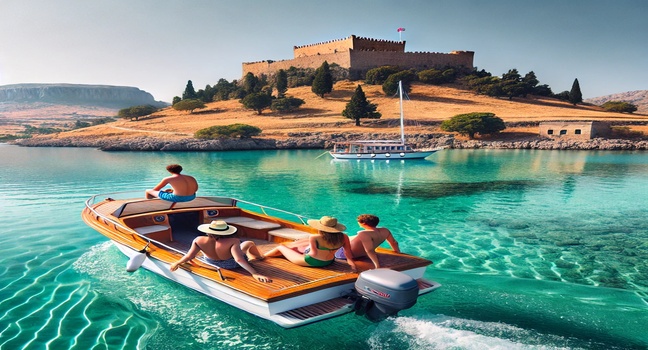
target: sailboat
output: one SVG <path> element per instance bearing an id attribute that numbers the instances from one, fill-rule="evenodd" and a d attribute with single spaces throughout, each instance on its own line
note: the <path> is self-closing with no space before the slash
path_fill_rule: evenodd
<path id="1" fill-rule="evenodd" d="M 403 103 L 403 94 L 402 81 L 400 81 L 398 86 L 400 102 L 400 124 L 401 136 L 400 140 L 360 140 L 336 142 L 332 151 L 329 152 L 333 158 L 347 160 L 353 159 L 364 160 L 372 160 L 377 159 L 381 160 L 400 159 L 423 159 L 444 148 L 443 147 L 426 150 L 417 150 L 405 143 Z"/>

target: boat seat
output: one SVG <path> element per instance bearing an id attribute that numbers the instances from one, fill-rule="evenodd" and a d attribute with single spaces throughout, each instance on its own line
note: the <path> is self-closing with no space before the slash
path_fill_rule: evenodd
<path id="1" fill-rule="evenodd" d="M 140 234 L 143 235 L 151 234 L 152 233 L 165 231 L 169 229 L 170 227 L 166 225 L 149 225 L 151 226 L 146 226 L 134 228 L 135 231 Z"/>
<path id="2" fill-rule="evenodd" d="M 253 220 L 246 221 L 234 222 L 239 226 L 258 230 L 271 229 L 281 227 L 281 225 L 276 223 L 259 220 L 257 220 L 251 219 Z"/>
<path id="3" fill-rule="evenodd" d="M 308 238 L 312 235 L 306 232 L 290 228 L 279 228 L 281 229 L 272 230 L 268 232 L 269 236 L 272 236 L 284 238 L 292 240 L 296 240 Z"/>
<path id="4" fill-rule="evenodd" d="M 237 216 L 235 217 L 226 217 L 221 219 L 228 223 L 237 223 L 244 222 L 255 221 L 255 219 L 249 217 Z"/>

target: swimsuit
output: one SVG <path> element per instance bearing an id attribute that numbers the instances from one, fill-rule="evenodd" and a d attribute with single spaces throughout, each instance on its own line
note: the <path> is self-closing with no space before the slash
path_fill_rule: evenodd
<path id="1" fill-rule="evenodd" d="M 239 264 L 237 263 L 233 257 L 229 259 L 223 260 L 214 260 L 209 258 L 205 256 L 204 261 L 212 265 L 218 266 L 218 267 L 226 269 L 230 269 L 238 268 Z M 247 256 L 245 256 L 246 261 L 248 260 Z"/>
<path id="2" fill-rule="evenodd" d="M 307 254 L 311 251 L 310 247 L 307 247 L 304 252 L 304 260 L 309 266 L 314 267 L 320 267 L 327 266 L 333 263 L 335 259 L 336 258 L 334 258 L 330 260 L 321 260 L 314 258 Z M 319 247 L 319 245 L 316 240 L 316 245 L 317 249 L 332 251 L 338 249 L 338 248 Z"/>
<path id="3" fill-rule="evenodd" d="M 346 261 L 347 257 L 346 259 L 344 248 L 340 248 L 336 251 L 334 257 L 340 259 L 345 259 Z"/>
<path id="4" fill-rule="evenodd" d="M 196 194 L 185 196 L 179 196 L 172 193 L 163 191 L 159 191 L 158 196 L 160 199 L 172 202 L 187 202 L 192 200 L 196 198 Z"/>

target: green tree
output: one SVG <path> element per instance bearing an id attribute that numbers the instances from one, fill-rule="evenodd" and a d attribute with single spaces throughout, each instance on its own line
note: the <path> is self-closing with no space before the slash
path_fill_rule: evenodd
<path id="1" fill-rule="evenodd" d="M 285 70 L 281 69 L 277 72 L 276 79 L 277 98 L 283 98 L 288 88 L 288 76 Z"/>
<path id="2" fill-rule="evenodd" d="M 273 99 L 271 103 L 270 110 L 278 112 L 291 112 L 297 109 L 306 102 L 302 99 L 290 97 L 283 98 Z"/>
<path id="3" fill-rule="evenodd" d="M 134 119 L 137 121 L 140 117 L 152 114 L 158 110 L 158 108 L 154 106 L 150 105 L 139 105 L 119 110 L 118 115 L 121 118 L 133 120 Z"/>
<path id="4" fill-rule="evenodd" d="M 398 93 L 398 82 L 401 81 L 404 92 L 410 93 L 411 89 L 411 82 L 416 81 L 417 77 L 416 73 L 412 70 L 405 70 L 394 74 L 390 75 L 382 86 L 383 92 L 388 96 L 392 96 Z"/>
<path id="5" fill-rule="evenodd" d="M 480 134 L 480 135 L 497 133 L 505 129 L 506 127 L 502 119 L 491 113 L 472 112 L 474 113 L 461 114 L 453 116 L 451 119 L 443 121 L 441 125 L 441 130 L 452 132 L 457 132 L 462 135 L 467 135 L 470 139 L 474 138 L 475 134 Z"/>
<path id="6" fill-rule="evenodd" d="M 342 115 L 347 118 L 355 120 L 355 125 L 360 127 L 360 118 L 379 119 L 382 114 L 376 111 L 377 107 L 375 104 L 369 102 L 366 98 L 366 96 L 362 89 L 360 85 L 358 85 L 353 96 L 351 98 L 350 102 L 348 102 L 345 108 L 342 112 Z"/>
<path id="7" fill-rule="evenodd" d="M 261 115 L 263 110 L 271 106 L 272 101 L 272 97 L 266 93 L 262 93 L 258 92 L 259 93 L 253 93 L 249 94 L 242 99 L 240 101 L 246 109 L 251 109 L 257 111 L 257 115 Z"/>
<path id="8" fill-rule="evenodd" d="M 181 97 L 177 96 L 175 96 L 172 101 L 172 105 L 174 105 L 182 100 Z"/>
<path id="9" fill-rule="evenodd" d="M 177 103 L 172 106 L 175 110 L 182 111 L 188 111 L 191 115 L 195 109 L 201 109 L 206 107 L 206 105 L 201 100 L 195 99 L 185 99 Z"/>
<path id="10" fill-rule="evenodd" d="M 583 102 L 582 95 L 579 84 L 578 79 L 575 79 L 573 83 L 572 87 L 569 93 L 569 102 L 573 104 L 574 105 L 576 105 Z"/>
<path id="11" fill-rule="evenodd" d="M 220 126 L 214 126 L 198 130 L 194 135 L 195 138 L 202 139 L 235 138 L 233 137 L 245 138 L 249 138 L 261 134 L 262 130 L 257 127 L 245 124 L 239 123 L 235 124 Z"/>
<path id="12" fill-rule="evenodd" d="M 603 107 L 606 111 L 615 112 L 619 112 L 624 113 L 622 112 L 631 113 L 637 111 L 637 106 L 633 104 L 627 102 L 621 101 L 608 101 L 601 105 L 602 109 Z"/>
<path id="13" fill-rule="evenodd" d="M 333 86 L 333 78 L 327 61 L 324 61 L 320 67 L 316 70 L 314 79 L 312 85 L 311 90 L 317 95 L 323 98 L 324 94 L 332 92 Z"/>
<path id="14" fill-rule="evenodd" d="M 250 72 L 249 72 L 243 77 L 242 87 L 246 94 L 250 94 L 258 92 L 262 89 L 259 82 L 259 78 Z"/>
<path id="15" fill-rule="evenodd" d="M 365 83 L 373 85 L 383 85 L 387 78 L 391 75 L 401 71 L 400 67 L 394 66 L 382 66 L 368 70 L 365 76 Z"/>
<path id="16" fill-rule="evenodd" d="M 185 90 L 182 96 L 182 98 L 183 100 L 188 99 L 195 99 L 197 98 L 197 94 L 193 86 L 193 84 L 191 80 L 188 80 Z"/>

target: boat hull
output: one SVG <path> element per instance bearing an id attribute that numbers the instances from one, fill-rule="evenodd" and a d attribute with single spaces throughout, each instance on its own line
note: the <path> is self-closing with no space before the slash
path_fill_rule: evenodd
<path id="1" fill-rule="evenodd" d="M 362 160 L 388 160 L 411 159 L 423 159 L 438 151 L 436 150 L 432 150 L 430 151 L 411 152 L 391 153 L 354 153 L 332 152 L 334 151 L 329 152 L 332 157 L 336 159 L 353 160 L 353 159 Z"/>

